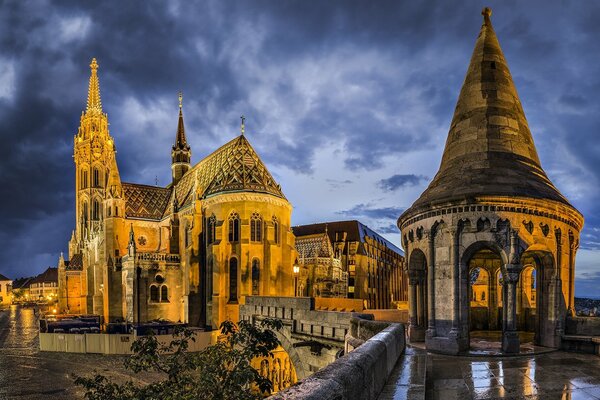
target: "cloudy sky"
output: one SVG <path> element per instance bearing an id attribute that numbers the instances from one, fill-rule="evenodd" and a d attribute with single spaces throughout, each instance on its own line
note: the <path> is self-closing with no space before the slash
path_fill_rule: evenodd
<path id="1" fill-rule="evenodd" d="M 546 173 L 587 219 L 577 260 L 577 295 L 596 295 L 600 277 L 600 136 L 597 132 L 600 125 L 600 3 L 585 2 L 451 1 L 428 2 L 272 1 L 205 1 L 88 2 L 0 1 L 0 182 L 2 189 L 0 236 L 4 248 L 0 272 L 14 278 L 39 272 L 55 263 L 60 252 L 65 250 L 74 222 L 74 168 L 71 145 L 85 103 L 91 57 L 98 58 L 103 105 L 117 146 L 119 167 L 124 181 L 165 185 L 170 182 L 170 150 L 177 124 L 177 92 L 183 89 L 186 130 L 195 162 L 238 134 L 241 113 L 247 117 L 247 135 L 294 205 L 293 224 L 300 224 L 357 217 L 399 245 L 395 220 L 418 196 L 438 169 L 453 110 L 482 20 L 480 12 L 485 4 L 493 8 L 492 20 L 514 77 Z"/>

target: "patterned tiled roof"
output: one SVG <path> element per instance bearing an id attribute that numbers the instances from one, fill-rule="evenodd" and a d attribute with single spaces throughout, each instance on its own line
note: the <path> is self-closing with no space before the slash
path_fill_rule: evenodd
<path id="1" fill-rule="evenodd" d="M 48 267 L 45 271 L 34 278 L 31 282 L 32 284 L 36 283 L 53 282 L 58 282 L 58 268 L 52 267 Z"/>
<path id="2" fill-rule="evenodd" d="M 167 208 L 171 194 L 171 188 L 164 188 L 146 185 L 129 183 L 122 183 L 123 192 L 126 202 L 126 216 L 130 217 L 157 220 L 161 219 Z"/>
<path id="3" fill-rule="evenodd" d="M 300 258 L 329 257 L 333 256 L 333 249 L 326 233 L 316 234 L 308 235 L 296 238 L 295 245 Z"/>
<path id="4" fill-rule="evenodd" d="M 78 253 L 73 255 L 69 261 L 65 261 L 65 269 L 68 270 L 73 271 L 82 270 L 83 268 L 83 257 L 82 253 Z"/>
<path id="5" fill-rule="evenodd" d="M 182 177 L 175 187 L 175 192 L 180 207 L 189 204 L 192 200 L 191 192 L 196 177 L 198 186 L 195 190 L 203 197 L 225 192 L 245 191 L 267 193 L 285 199 L 283 192 L 244 135 L 240 135 L 224 145 L 198 163 Z"/>

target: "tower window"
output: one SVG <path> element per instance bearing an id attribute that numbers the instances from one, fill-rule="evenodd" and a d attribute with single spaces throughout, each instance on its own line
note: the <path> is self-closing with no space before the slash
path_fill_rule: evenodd
<path id="1" fill-rule="evenodd" d="M 261 216 L 257 213 L 253 213 L 251 219 L 250 223 L 251 225 L 251 241 L 256 242 L 260 242 L 262 239 L 262 220 Z"/>
<path id="2" fill-rule="evenodd" d="M 238 262 L 237 258 L 233 257 L 230 259 L 229 278 L 229 302 L 238 302 L 238 297 L 237 293 L 238 289 L 238 278 L 237 274 L 238 266 Z"/>
<path id="3" fill-rule="evenodd" d="M 99 220 L 100 218 L 100 204 L 98 200 L 94 200 L 93 203 L 92 216 L 92 220 Z"/>
<path id="4" fill-rule="evenodd" d="M 93 172 L 93 187 L 99 187 L 101 186 L 100 177 L 100 173 L 98 169 L 94 167 Z"/>
<path id="5" fill-rule="evenodd" d="M 277 218 L 274 216 L 272 220 L 273 222 L 274 238 L 274 242 L 277 244 L 279 244 L 279 224 Z"/>
<path id="6" fill-rule="evenodd" d="M 495 61 L 492 61 L 491 64 L 491 69 L 496 69 L 496 65 Z"/>
<path id="7" fill-rule="evenodd" d="M 83 189 L 88 187 L 88 172 L 87 170 L 83 170 L 81 171 L 80 182 L 80 188 Z"/>
<path id="8" fill-rule="evenodd" d="M 239 241 L 240 233 L 240 220 L 239 216 L 236 212 L 232 212 L 229 218 L 229 242 L 237 242 Z"/>

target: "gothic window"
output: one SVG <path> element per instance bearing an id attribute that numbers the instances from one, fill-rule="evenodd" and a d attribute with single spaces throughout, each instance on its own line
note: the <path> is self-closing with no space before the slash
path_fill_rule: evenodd
<path id="1" fill-rule="evenodd" d="M 93 202 L 92 216 L 92 220 L 99 220 L 100 218 L 100 205 L 99 201 L 95 199 Z"/>
<path id="2" fill-rule="evenodd" d="M 229 242 L 237 242 L 239 241 L 240 233 L 240 220 L 239 216 L 236 212 L 232 212 L 229 218 Z"/>
<path id="3" fill-rule="evenodd" d="M 259 213 L 253 213 L 252 215 L 250 225 L 251 223 L 251 241 L 256 242 L 260 242 L 262 239 L 262 219 Z"/>
<path id="4" fill-rule="evenodd" d="M 161 302 L 166 303 L 164 302 L 169 302 L 168 297 L 168 288 L 166 285 L 162 285 L 160 291 Z"/>
<path id="5" fill-rule="evenodd" d="M 481 300 L 484 301 L 485 299 L 485 292 L 482 292 L 481 295 Z"/>
<path id="6" fill-rule="evenodd" d="M 80 184 L 80 189 L 84 189 L 88 187 L 88 172 L 87 170 L 83 170 L 81 171 Z"/>
<path id="7" fill-rule="evenodd" d="M 111 215 L 111 213 L 112 207 L 108 207 L 107 212 L 108 217 L 112 216 Z"/>
<path id="8" fill-rule="evenodd" d="M 115 216 L 119 217 L 117 216 L 119 216 L 119 209 L 117 205 L 115 208 Z"/>
<path id="9" fill-rule="evenodd" d="M 259 287 L 260 283 L 260 262 L 257 258 L 252 261 L 252 295 L 254 296 L 258 296 L 260 291 Z"/>
<path id="10" fill-rule="evenodd" d="M 238 267 L 238 262 L 237 258 L 233 257 L 230 259 L 229 266 L 229 302 L 238 302 L 238 297 L 237 293 L 238 291 L 238 273 L 237 275 Z"/>
<path id="11" fill-rule="evenodd" d="M 273 224 L 274 238 L 274 242 L 277 244 L 279 244 L 279 224 L 277 219 L 275 216 L 272 218 Z"/>
<path id="12" fill-rule="evenodd" d="M 101 186 L 100 181 L 100 173 L 98 169 L 97 168 L 93 168 L 93 182 L 92 180 L 93 187 L 99 187 Z"/>
<path id="13" fill-rule="evenodd" d="M 216 218 L 214 214 L 208 218 L 207 227 L 207 243 L 210 244 L 214 243 L 216 239 Z"/>
<path id="14" fill-rule="evenodd" d="M 150 301 L 153 302 L 159 302 L 159 290 L 158 286 L 154 285 L 151 285 L 150 288 Z"/>
<path id="15" fill-rule="evenodd" d="M 84 224 L 87 224 L 88 218 L 89 218 L 89 214 L 88 203 L 86 202 L 84 202 L 83 205 L 82 217 L 83 217 Z"/>

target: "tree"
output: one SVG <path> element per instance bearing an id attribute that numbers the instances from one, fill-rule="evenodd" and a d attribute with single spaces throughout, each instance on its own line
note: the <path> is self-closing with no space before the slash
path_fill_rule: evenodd
<path id="1" fill-rule="evenodd" d="M 129 381 L 123 384 L 119 384 L 102 375 L 97 375 L 91 378 L 76 376 L 75 383 L 86 388 L 85 398 L 89 400 L 131 400 L 135 399 L 164 400 L 212 399 L 217 400 L 249 400 L 260 399 L 272 392 L 274 386 L 270 380 L 262 376 L 250 364 L 255 357 L 274 357 L 272 352 L 280 344 L 275 332 L 282 328 L 282 321 L 274 319 L 265 319 L 256 325 L 246 321 L 240 321 L 237 325 L 229 320 L 221 324 L 221 335 L 217 343 L 195 353 L 188 351 L 189 342 L 195 340 L 193 331 L 187 328 L 177 330 L 169 344 L 161 344 L 154 335 L 145 336 L 133 342 L 132 347 L 133 355 L 126 360 L 125 367 L 136 373 L 147 371 L 159 372 L 164 379 L 145 385 L 139 385 Z"/>

